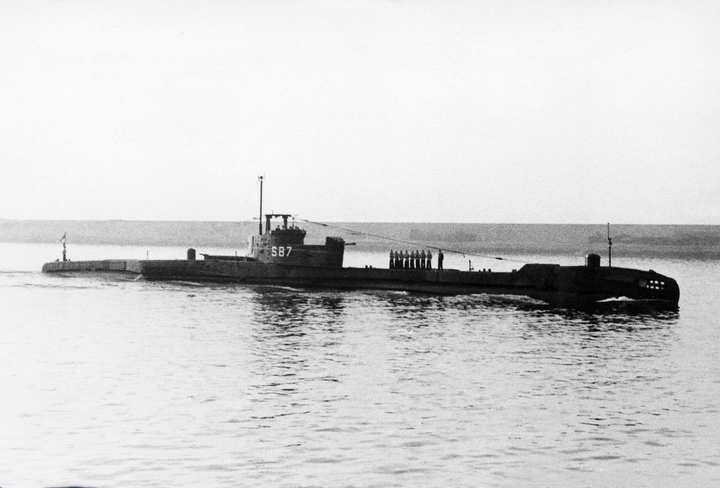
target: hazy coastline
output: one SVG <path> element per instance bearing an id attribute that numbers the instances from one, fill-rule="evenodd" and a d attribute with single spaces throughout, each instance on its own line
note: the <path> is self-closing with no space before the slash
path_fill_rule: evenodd
<path id="1" fill-rule="evenodd" d="M 577 224 L 475 224 L 427 223 L 327 223 L 323 225 L 298 222 L 308 232 L 306 242 L 321 242 L 326 235 L 336 235 L 356 244 L 356 249 L 363 250 L 406 249 L 414 246 L 437 247 L 469 252 L 554 254 L 558 252 L 582 254 L 588 252 L 607 253 L 607 225 Z M 118 220 L 96 221 L 20 220 L 0 219 L 0 242 L 29 243 L 56 243 L 66 233 L 68 244 L 178 246 L 197 247 L 218 247 L 242 250 L 246 247 L 247 237 L 258 232 L 258 221 L 229 222 L 191 221 L 130 221 Z M 614 254 L 620 256 L 658 256 L 692 258 L 720 258 L 720 226 L 686 225 L 625 225 L 611 225 Z"/>

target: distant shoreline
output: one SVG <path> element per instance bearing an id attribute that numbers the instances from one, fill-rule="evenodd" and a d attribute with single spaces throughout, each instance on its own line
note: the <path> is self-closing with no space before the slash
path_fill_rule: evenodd
<path id="1" fill-rule="evenodd" d="M 546 254 L 565 253 L 584 254 L 590 252 L 607 254 L 607 226 L 598 224 L 461 224 L 439 223 L 329 223 L 325 226 L 301 223 L 308 232 L 306 243 L 321 242 L 327 234 L 342 237 L 348 242 L 356 242 L 356 249 L 379 251 L 417 247 L 450 249 L 460 251 L 499 254 Z M 0 242 L 17 243 L 56 243 L 66 233 L 68 243 L 103 245 L 145 245 L 201 248 L 205 247 L 245 249 L 248 236 L 258 233 L 257 221 L 233 222 L 168 221 L 56 221 L 0 220 Z M 720 258 L 720 225 L 632 225 L 612 225 L 613 255 L 622 256 Z M 382 236 L 390 239 L 384 240 L 372 236 Z"/>

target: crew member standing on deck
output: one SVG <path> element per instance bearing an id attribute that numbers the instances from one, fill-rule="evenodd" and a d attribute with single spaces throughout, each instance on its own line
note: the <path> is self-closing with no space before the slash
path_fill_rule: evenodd
<path id="1" fill-rule="evenodd" d="M 394 267 L 394 255 L 392 249 L 389 254 L 389 269 L 393 269 Z"/>
<path id="2" fill-rule="evenodd" d="M 438 269 L 441 270 L 443 269 L 443 264 L 444 256 L 441 249 L 439 249 L 438 256 Z"/>
<path id="3" fill-rule="evenodd" d="M 410 256 L 408 251 L 406 249 L 404 252 L 404 269 L 409 269 Z"/>
<path id="4" fill-rule="evenodd" d="M 420 252 L 417 250 L 415 250 L 414 253 L 414 257 L 415 269 L 420 269 Z"/>
<path id="5" fill-rule="evenodd" d="M 420 265 L 421 269 L 426 269 L 426 255 L 425 250 L 422 250 L 420 254 Z"/>
<path id="6" fill-rule="evenodd" d="M 427 255 L 426 254 L 427 258 L 426 269 L 432 269 L 432 254 L 430 250 L 428 250 Z"/>

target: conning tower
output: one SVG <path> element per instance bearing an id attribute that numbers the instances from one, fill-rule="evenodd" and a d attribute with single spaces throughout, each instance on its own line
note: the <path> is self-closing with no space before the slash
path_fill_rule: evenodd
<path id="1" fill-rule="evenodd" d="M 325 245 L 305 245 L 304 240 L 307 232 L 293 223 L 289 225 L 288 220 L 293 216 L 289 214 L 265 214 L 265 224 L 264 233 L 249 237 L 249 251 L 250 257 L 260 262 L 284 265 L 290 265 L 324 267 L 342 267 L 345 243 L 343 239 L 338 237 L 326 237 Z M 282 218 L 282 226 L 278 223 L 273 230 L 272 223 L 275 218 Z"/>

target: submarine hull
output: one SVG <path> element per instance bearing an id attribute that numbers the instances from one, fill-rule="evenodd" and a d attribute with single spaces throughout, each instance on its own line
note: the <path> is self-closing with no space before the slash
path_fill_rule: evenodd
<path id="1" fill-rule="evenodd" d="M 45 273 L 80 272 L 106 272 L 135 273 L 151 281 L 173 281 L 218 282 L 292 286 L 310 288 L 394 290 L 440 295 L 480 294 L 521 295 L 562 306 L 579 306 L 613 298 L 624 297 L 637 300 L 657 300 L 678 304 L 680 294 L 678 285 L 674 279 L 654 272 L 614 267 L 562 266 L 555 264 L 528 264 L 514 272 L 476 272 L 453 270 L 393 269 L 326 267 L 274 264 L 238 259 L 212 260 L 114 260 L 47 263 L 43 268 Z"/>

